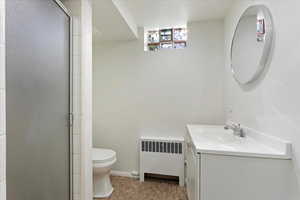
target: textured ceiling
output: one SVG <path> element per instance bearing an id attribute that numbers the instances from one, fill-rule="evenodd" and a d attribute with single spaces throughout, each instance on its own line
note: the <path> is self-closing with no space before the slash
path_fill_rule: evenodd
<path id="1" fill-rule="evenodd" d="M 93 24 L 94 40 L 107 41 L 123 41 L 132 40 L 137 38 L 137 29 L 136 25 L 133 20 L 129 20 L 129 16 L 132 16 L 127 14 L 131 13 L 123 7 L 125 6 L 119 4 L 120 0 L 94 0 L 93 3 Z"/>
<path id="2" fill-rule="evenodd" d="M 93 14 L 94 36 L 94 40 L 103 41 L 114 41 L 135 39 L 135 36 L 132 31 L 132 27 L 136 26 L 147 28 L 158 28 L 169 27 L 184 26 L 189 22 L 217 19 L 223 19 L 226 15 L 234 0 L 93 0 Z"/>
<path id="3" fill-rule="evenodd" d="M 205 20 L 214 19 L 219 19 L 224 18 L 229 8 L 231 7 L 233 0 L 120 0 L 123 4 L 130 11 L 138 26 L 143 27 L 151 27 L 149 28 L 164 26 L 175 25 L 179 25 L 184 24 L 188 22 Z"/>

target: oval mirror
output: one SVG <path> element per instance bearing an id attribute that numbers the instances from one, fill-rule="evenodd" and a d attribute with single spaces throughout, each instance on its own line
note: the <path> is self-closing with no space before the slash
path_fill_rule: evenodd
<path id="1" fill-rule="evenodd" d="M 270 12 L 268 8 L 262 5 L 257 5 L 247 8 L 246 10 L 242 15 L 239 21 L 235 31 L 231 46 L 231 67 L 233 75 L 237 82 L 241 84 L 247 84 L 252 82 L 258 78 L 263 71 L 268 61 L 270 54 L 273 38 L 273 28 L 272 18 Z"/>

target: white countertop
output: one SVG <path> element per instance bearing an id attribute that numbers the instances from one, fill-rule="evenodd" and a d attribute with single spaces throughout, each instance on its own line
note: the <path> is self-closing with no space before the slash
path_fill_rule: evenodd
<path id="1" fill-rule="evenodd" d="M 237 156 L 256 157 L 270 158 L 285 159 L 291 159 L 290 146 L 292 144 L 282 141 L 282 145 L 287 148 L 276 148 L 276 146 L 268 145 L 272 142 L 265 143 L 266 139 L 259 141 L 257 139 L 258 137 L 251 137 L 246 135 L 245 137 L 241 137 L 233 135 L 233 130 L 225 130 L 223 126 L 197 125 L 187 125 L 187 129 L 192 143 L 196 149 L 197 153 L 203 153 L 216 154 Z M 276 139 L 277 144 L 279 139 Z"/>

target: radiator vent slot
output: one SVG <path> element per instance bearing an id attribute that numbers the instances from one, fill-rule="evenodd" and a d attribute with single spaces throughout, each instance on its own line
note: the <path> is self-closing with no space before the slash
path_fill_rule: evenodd
<path id="1" fill-rule="evenodd" d="M 155 141 L 142 141 L 141 146 L 142 152 L 152 152 L 165 153 L 182 154 L 183 150 L 182 143 L 177 142 L 173 142 Z"/>

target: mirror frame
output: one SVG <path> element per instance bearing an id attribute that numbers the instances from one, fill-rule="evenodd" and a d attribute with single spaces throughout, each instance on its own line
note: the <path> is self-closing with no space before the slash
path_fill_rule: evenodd
<path id="1" fill-rule="evenodd" d="M 246 85 L 251 83 L 258 79 L 264 70 L 266 66 L 268 63 L 270 57 L 273 44 L 273 34 L 274 36 L 273 20 L 272 15 L 268 7 L 264 5 L 259 4 L 257 5 L 252 5 L 246 8 L 242 13 L 235 28 L 234 34 L 232 38 L 230 51 L 231 51 L 230 57 L 231 67 L 231 72 L 234 78 L 238 83 L 242 85 Z M 233 50 L 234 40 L 236 36 L 239 25 L 243 17 L 247 12 L 249 10 L 254 8 L 257 8 L 257 10 L 261 11 L 266 19 L 265 22 L 266 29 L 265 42 L 262 55 L 261 54 L 260 60 L 255 73 L 251 79 L 247 81 L 243 82 L 239 80 L 234 70 L 233 62 Z"/>

